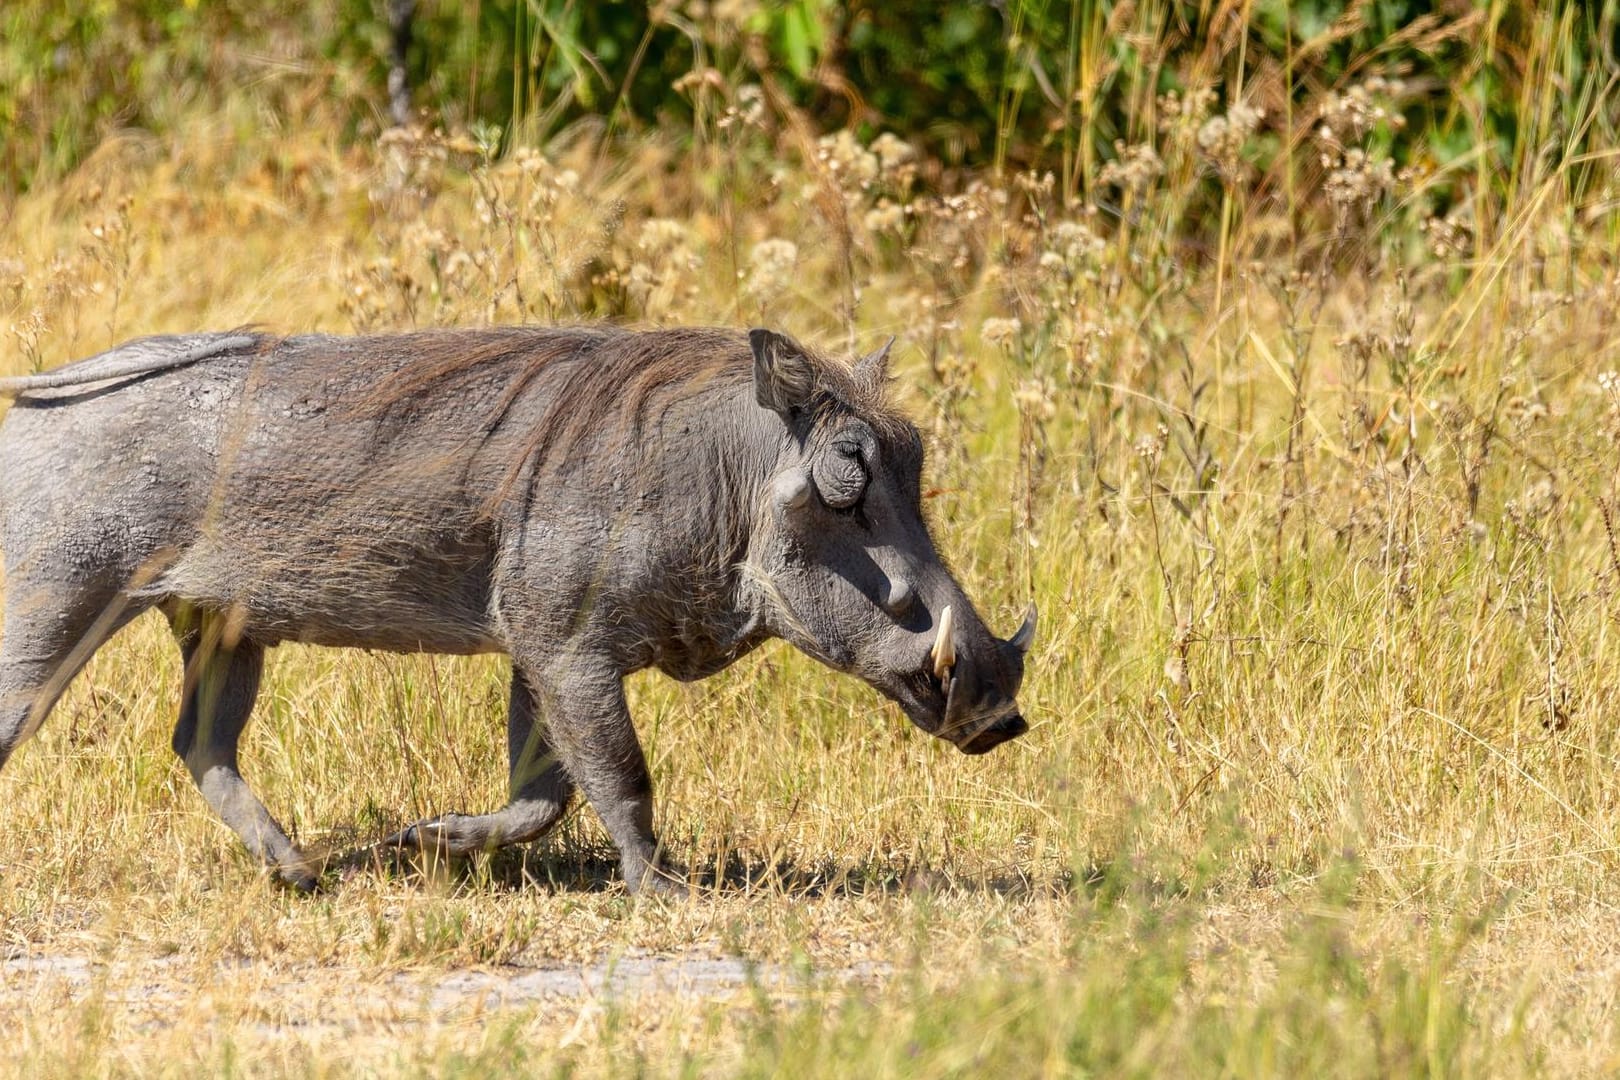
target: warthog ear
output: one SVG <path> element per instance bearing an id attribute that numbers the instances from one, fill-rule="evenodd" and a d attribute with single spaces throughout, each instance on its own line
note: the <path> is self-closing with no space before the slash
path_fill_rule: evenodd
<path id="1" fill-rule="evenodd" d="M 880 386 L 887 380 L 888 357 L 895 338 L 891 335 L 878 349 L 857 361 L 855 368 L 857 376 L 875 386 Z"/>
<path id="2" fill-rule="evenodd" d="M 749 338 L 754 358 L 753 374 L 756 398 L 760 405 L 785 415 L 792 409 L 808 405 L 815 391 L 815 369 L 802 347 L 786 336 L 766 329 L 757 328 L 750 331 Z"/>

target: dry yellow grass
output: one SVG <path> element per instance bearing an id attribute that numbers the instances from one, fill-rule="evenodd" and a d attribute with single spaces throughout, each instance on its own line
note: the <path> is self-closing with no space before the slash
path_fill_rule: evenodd
<path id="1" fill-rule="evenodd" d="M 773 325 L 830 345 L 895 333 L 902 392 L 932 440 L 935 536 L 992 622 L 1010 630 L 1031 591 L 1046 616 L 1023 702 L 1033 732 L 987 758 L 967 759 L 913 730 L 872 692 L 777 646 L 696 687 L 638 676 L 631 701 L 653 765 L 663 840 L 715 892 L 685 904 L 631 903 L 613 879 L 606 838 L 587 809 L 534 849 L 454 868 L 360 867 L 314 900 L 278 891 L 208 812 L 168 747 L 181 673 L 165 627 L 143 620 L 102 651 L 0 780 L 0 1008 L 18 1069 L 36 1074 L 552 1070 L 924 1074 L 1097 1068 L 1123 1072 L 1604 1072 L 1614 1069 L 1620 779 L 1613 728 L 1620 558 L 1606 520 L 1620 493 L 1619 283 L 1611 241 L 1548 191 L 1532 190 L 1471 257 L 1403 250 L 1380 231 L 1392 195 L 1369 187 L 1356 231 L 1322 272 L 1287 273 L 1256 218 L 1202 264 L 1169 257 L 1146 221 L 1105 230 L 1085 207 L 1060 208 L 1038 178 L 935 201 L 915 194 L 904 159 L 835 140 L 787 165 L 746 139 L 680 156 L 659 142 L 606 152 L 586 138 L 492 162 L 465 136 L 339 149 L 323 125 L 239 141 L 250 116 L 203 117 L 169 141 L 112 140 L 65 184 L 29 192 L 0 221 L 0 371 L 51 366 L 139 334 L 259 323 L 282 332 L 587 317 Z M 503 797 L 501 663 L 278 649 L 243 754 L 247 777 L 303 841 L 348 849 L 429 812 L 492 807 Z M 644 957 L 745 958 L 760 976 L 693 992 L 565 993 L 501 1008 L 431 993 L 464 969 L 581 968 Z"/>

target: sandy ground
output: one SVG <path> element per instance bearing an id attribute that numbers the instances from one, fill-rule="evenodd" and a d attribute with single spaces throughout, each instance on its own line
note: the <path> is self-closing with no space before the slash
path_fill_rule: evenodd
<path id="1" fill-rule="evenodd" d="M 804 986 L 804 976 L 782 966 L 752 963 L 736 958 L 693 953 L 673 956 L 630 953 L 589 965 L 530 966 L 512 965 L 470 969 L 394 972 L 379 979 L 374 972 L 322 966 L 301 970 L 277 965 L 259 965 L 271 988 L 305 986 L 313 979 L 369 986 L 374 993 L 422 1003 L 439 1014 L 461 1009 L 487 1010 L 561 999 L 632 999 L 651 994 L 720 999 L 743 990 L 789 995 Z M 86 996 L 95 992 L 105 1002 L 130 1005 L 172 1002 L 192 997 L 197 989 L 197 964 L 174 959 L 100 960 L 82 954 L 13 955 L 0 962 L 0 1009 L 38 1001 L 44 995 Z M 876 981 L 888 973 L 886 964 L 862 964 L 835 971 L 817 970 L 817 981 Z M 221 984 L 253 978 L 254 962 L 214 965 Z"/>
<path id="2" fill-rule="evenodd" d="M 173 1061 L 162 1049 L 165 1043 L 226 1035 L 261 1058 L 277 1045 L 290 1054 L 319 1048 L 323 1062 L 333 1047 L 355 1056 L 352 1063 L 383 1063 L 406 1047 L 476 1043 L 505 1021 L 536 1036 L 541 1044 L 557 1050 L 598 1043 L 610 1013 L 640 1017 L 698 1016 L 713 1007 L 746 1009 L 763 995 L 777 1002 L 792 1001 L 814 986 L 879 982 L 889 973 L 885 965 L 862 964 L 839 970 L 818 969 L 813 980 L 790 968 L 697 952 L 665 956 L 633 951 L 596 963 L 390 970 L 314 964 L 249 961 L 202 963 L 191 957 L 104 959 L 82 954 L 35 952 L 10 955 L 0 961 L 0 1020 L 8 1028 L 31 1024 L 39 1031 L 35 1040 L 68 1037 L 83 1023 L 64 1018 L 95 1016 L 95 1023 L 148 1060 Z"/>

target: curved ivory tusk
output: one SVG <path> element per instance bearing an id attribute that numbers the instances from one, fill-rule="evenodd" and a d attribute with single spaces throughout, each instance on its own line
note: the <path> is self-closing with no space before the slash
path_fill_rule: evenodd
<path id="1" fill-rule="evenodd" d="M 1027 654 L 1033 642 L 1037 625 L 1038 614 L 1036 604 L 1031 601 L 1022 625 L 1008 641 L 1022 653 Z"/>
<path id="2" fill-rule="evenodd" d="M 953 667 L 955 662 L 954 629 L 954 619 L 951 607 L 947 605 L 941 610 L 935 641 L 931 651 L 936 679 L 943 680 Z"/>

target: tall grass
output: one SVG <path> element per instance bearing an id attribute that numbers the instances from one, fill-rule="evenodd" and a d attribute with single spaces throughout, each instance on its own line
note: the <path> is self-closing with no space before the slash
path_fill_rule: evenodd
<path id="1" fill-rule="evenodd" d="M 1620 935 L 1612 910 L 1620 800 L 1614 731 L 1620 420 L 1613 77 L 1580 47 L 1581 12 L 1493 4 L 1462 20 L 1411 23 L 1373 41 L 1354 12 L 1257 56 L 1271 8 L 1258 4 L 1174 50 L 1141 47 L 1181 32 L 1179 5 L 1077 6 L 1064 23 L 1062 162 L 1047 171 L 949 172 L 905 138 L 849 129 L 822 135 L 765 65 L 741 64 L 683 87 L 707 122 L 673 134 L 577 127 L 538 146 L 486 126 L 348 140 L 338 108 L 266 129 L 258 95 L 294 93 L 295 77 L 175 112 L 163 135 L 124 134 L 18 197 L 0 224 L 0 370 L 44 368 L 140 333 L 262 323 L 279 330 L 385 330 L 432 324 L 596 319 L 774 325 L 835 347 L 897 334 L 897 388 L 930 441 L 929 504 L 937 539 L 988 617 L 1009 631 L 1032 593 L 1046 617 L 1023 701 L 1035 730 L 990 758 L 967 760 L 910 728 L 871 692 L 777 646 L 696 687 L 638 675 L 630 695 L 655 773 L 661 838 L 713 893 L 686 907 L 628 904 L 612 879 L 605 835 L 583 810 L 541 846 L 453 868 L 359 870 L 313 902 L 279 895 L 210 816 L 166 746 L 181 676 L 164 628 L 140 622 L 98 656 L 41 733 L 0 775 L 0 938 L 12 949 L 106 960 L 98 990 L 16 1010 L 23 1068 L 59 1072 L 391 1070 L 804 1073 L 1526 1073 L 1612 1069 L 1613 1011 L 1603 992 Z M 418 816 L 502 799 L 501 663 L 279 650 L 243 755 L 251 780 L 305 841 L 345 850 Z M 763 988 L 729 1002 L 556 1002 L 482 1022 L 400 1002 L 397 978 L 475 964 L 579 962 L 634 950 L 734 953 L 806 975 L 792 995 Z M 1444 95 L 1413 84 L 1386 61 L 1416 48 L 1470 50 Z M 1332 84 L 1313 82 L 1313 58 L 1349 39 L 1366 45 Z M 1472 126 L 1461 150 L 1441 98 Z M 1106 134 L 1101 102 L 1128 102 Z"/>

